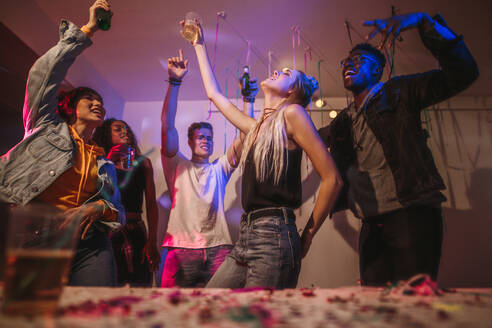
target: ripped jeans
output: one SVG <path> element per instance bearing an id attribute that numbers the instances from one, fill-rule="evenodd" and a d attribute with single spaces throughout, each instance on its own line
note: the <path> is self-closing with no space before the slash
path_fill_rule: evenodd
<path id="1" fill-rule="evenodd" d="M 300 238 L 295 225 L 295 215 L 290 208 L 265 208 L 242 214 L 240 225 L 240 236 L 233 249 L 219 268 L 206 287 L 211 288 L 271 287 L 276 289 L 291 288 L 296 287 L 301 265 Z"/>

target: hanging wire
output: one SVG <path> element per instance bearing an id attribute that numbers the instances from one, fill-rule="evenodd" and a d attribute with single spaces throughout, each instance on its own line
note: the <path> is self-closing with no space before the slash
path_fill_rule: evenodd
<path id="1" fill-rule="evenodd" d="M 353 46 L 353 42 L 351 34 L 350 24 L 347 18 L 344 23 L 345 26 L 347 31 L 348 38 L 350 42 L 350 45 Z"/>
<path id="2" fill-rule="evenodd" d="M 324 53 L 312 42 L 304 31 L 300 30 L 300 38 L 305 44 L 311 48 L 313 52 L 320 60 L 325 61 L 328 57 L 324 55 Z M 328 70 L 324 67 L 321 67 L 335 83 L 336 86 L 339 86 L 339 79 L 335 78 L 335 77 L 332 72 Z"/>
<path id="3" fill-rule="evenodd" d="M 257 58 L 265 67 L 266 69 L 268 66 L 268 62 L 267 60 L 256 47 L 253 43 L 251 46 L 251 51 Z M 222 18 L 226 24 L 227 23 L 236 35 L 247 45 L 248 41 L 225 17 L 222 17 Z"/>
<path id="4" fill-rule="evenodd" d="M 226 154 L 227 150 L 227 120 L 224 116 L 224 154 Z M 228 73 L 229 69 L 227 66 L 225 69 L 225 97 L 228 98 Z"/>
<path id="5" fill-rule="evenodd" d="M 215 72 L 216 61 L 217 49 L 218 40 L 219 28 L 220 17 L 224 17 L 222 16 L 226 14 L 223 12 L 218 12 L 217 15 L 216 29 L 216 33 L 214 47 L 214 52 L 212 64 L 212 72 Z M 212 111 L 212 101 L 209 101 L 209 105 L 207 121 L 211 119 Z"/>

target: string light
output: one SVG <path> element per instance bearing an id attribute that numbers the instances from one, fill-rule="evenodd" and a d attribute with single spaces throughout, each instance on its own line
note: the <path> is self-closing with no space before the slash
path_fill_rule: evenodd
<path id="1" fill-rule="evenodd" d="M 326 104 L 326 102 L 321 98 L 320 98 L 316 100 L 315 103 L 316 107 L 321 108 L 325 106 Z"/>

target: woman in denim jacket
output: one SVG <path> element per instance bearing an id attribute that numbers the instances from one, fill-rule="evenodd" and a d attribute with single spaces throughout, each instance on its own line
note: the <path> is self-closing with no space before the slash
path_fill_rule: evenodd
<path id="1" fill-rule="evenodd" d="M 101 96 L 94 90 L 83 87 L 58 95 L 58 89 L 72 63 L 79 54 L 92 43 L 89 38 L 97 31 L 95 12 L 98 7 L 109 11 L 109 4 L 104 0 L 98 0 L 90 7 L 90 18 L 88 23 L 80 29 L 73 23 L 63 20 L 60 25 L 60 41 L 36 61 L 30 71 L 27 84 L 23 114 L 25 133 L 23 140 L 0 158 L 0 201 L 20 205 L 24 205 L 39 202 L 53 205 L 64 211 L 67 218 L 79 219 L 81 223 L 81 236 L 71 270 L 69 284 L 89 286 L 113 286 L 115 282 L 115 270 L 111 247 L 107 233 L 108 229 L 115 228 L 125 221 L 124 210 L 120 203 L 120 196 L 116 183 L 115 169 L 111 162 L 104 158 L 104 151 L 91 143 L 91 136 L 95 128 L 103 122 L 105 113 Z"/>

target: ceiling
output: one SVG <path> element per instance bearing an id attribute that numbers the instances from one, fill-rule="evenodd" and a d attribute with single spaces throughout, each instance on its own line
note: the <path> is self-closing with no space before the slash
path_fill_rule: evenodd
<path id="1" fill-rule="evenodd" d="M 355 44 L 362 41 L 358 34 L 366 34 L 370 29 L 360 26 L 363 19 L 384 18 L 390 15 L 392 4 L 399 13 L 425 11 L 432 15 L 439 11 L 456 32 L 465 36 L 465 40 L 477 60 L 481 73 L 479 80 L 462 94 L 474 96 L 492 95 L 491 84 L 492 68 L 490 57 L 492 53 L 492 23 L 488 16 L 492 9 L 492 1 L 430 0 L 401 1 L 377 0 L 370 1 L 356 0 L 194 0 L 167 1 L 157 0 L 113 0 L 111 4 L 114 13 L 111 30 L 98 32 L 93 39 L 94 43 L 75 64 L 66 79 L 73 85 L 101 85 L 126 101 L 151 101 L 162 100 L 167 86 L 167 69 L 165 65 L 167 57 L 177 55 L 178 48 L 182 48 L 186 57 L 190 58 L 190 69 L 181 89 L 180 99 L 203 99 L 205 95 L 193 49 L 179 34 L 178 22 L 189 11 L 195 11 L 201 15 L 210 58 L 214 57 L 215 32 L 218 11 L 226 11 L 226 20 L 220 19 L 216 57 L 216 74 L 221 87 L 232 97 L 236 97 L 237 87 L 235 81 L 238 69 L 246 63 L 247 47 L 246 40 L 250 40 L 251 50 L 249 59 L 252 75 L 262 79 L 267 76 L 268 51 L 272 51 L 272 70 L 292 65 L 292 26 L 300 26 L 301 44 L 295 48 L 296 67 L 304 70 L 305 64 L 308 73 L 317 77 L 321 74 L 321 89 L 323 96 L 345 96 L 338 63 L 347 53 L 351 46 L 344 23 L 346 19 L 355 27 L 350 36 Z M 92 2 L 84 0 L 20 0 L 15 1 L 2 1 L 0 8 L 0 20 L 38 54 L 42 54 L 57 41 L 58 34 L 56 26 L 61 18 L 66 18 L 81 26 L 87 22 L 88 8 Z M 437 67 L 437 63 L 421 43 L 415 30 L 403 33 L 403 41 L 398 42 L 395 57 L 396 74 L 412 73 Z M 311 56 L 304 53 L 307 46 L 312 47 Z M 320 72 L 317 64 L 321 59 Z"/>

